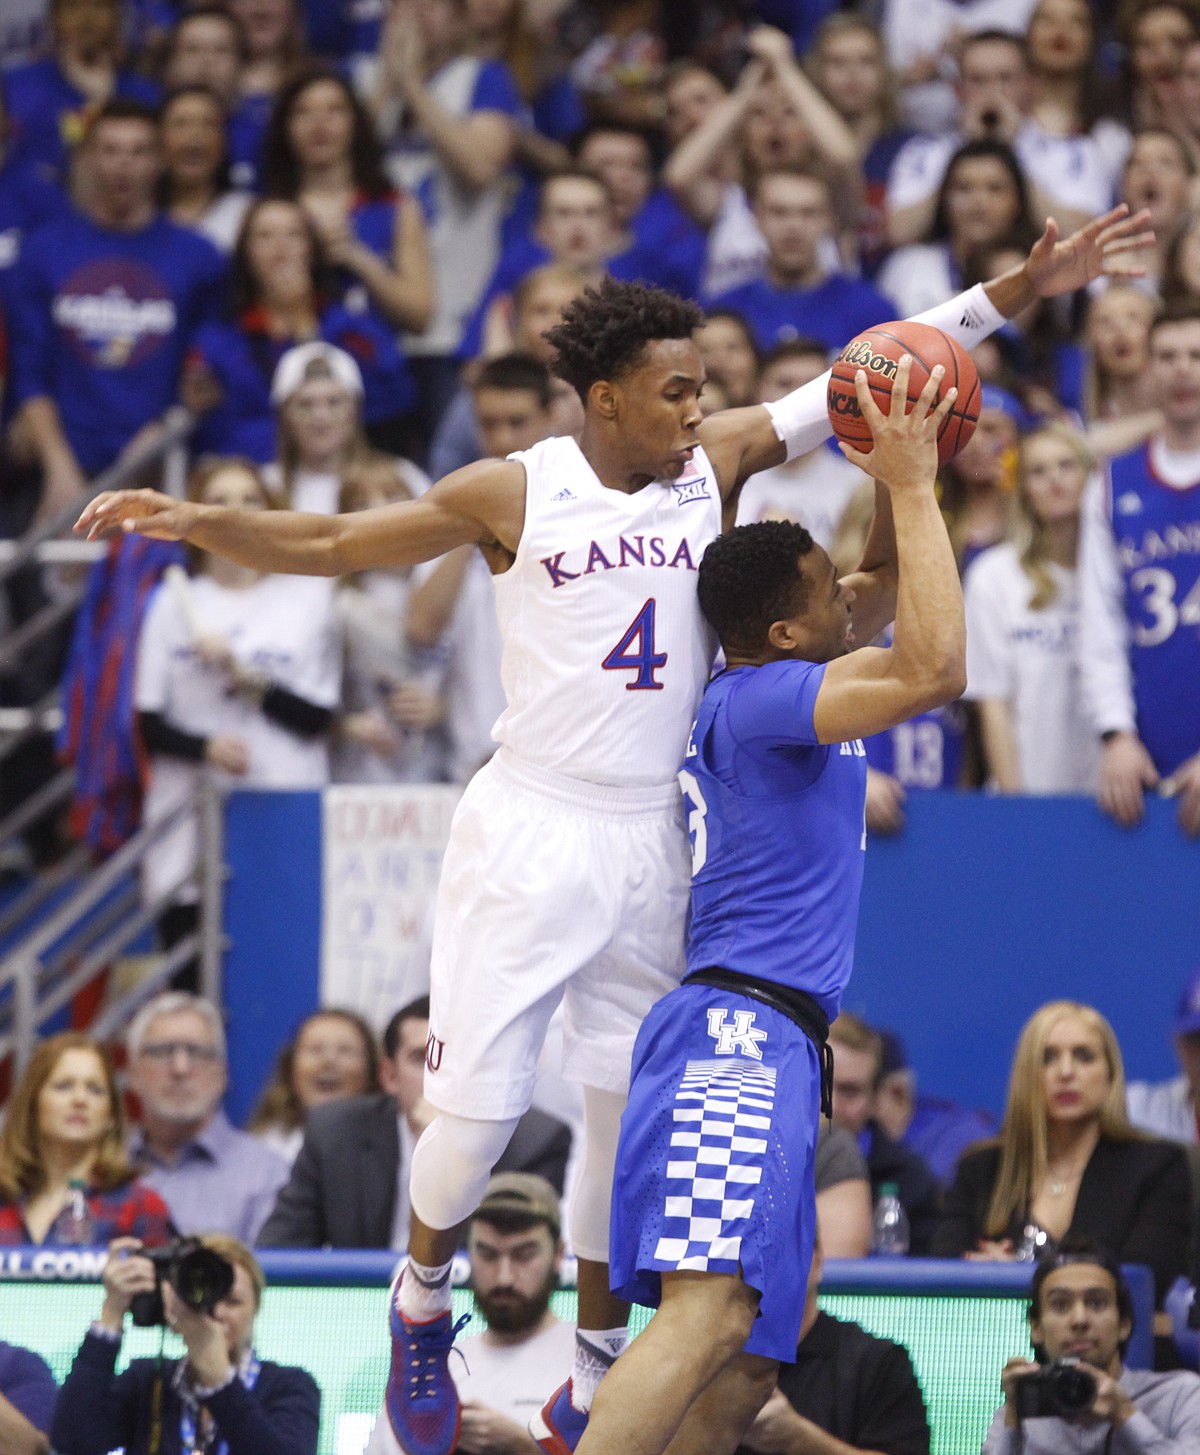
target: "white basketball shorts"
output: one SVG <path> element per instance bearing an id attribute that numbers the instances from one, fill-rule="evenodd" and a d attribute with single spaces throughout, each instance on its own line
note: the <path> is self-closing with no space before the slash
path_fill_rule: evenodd
<path id="1" fill-rule="evenodd" d="M 622 1094 L 628 1091 L 632 1049 L 640 1024 L 653 1003 L 677 986 L 684 972 L 690 857 L 680 791 L 675 784 L 649 790 L 601 787 L 538 769 L 502 750 L 471 781 L 455 813 L 438 890 L 431 963 L 431 1021 L 425 1080 L 425 1097 L 440 1110 L 471 1118 L 500 1120 L 523 1113 L 531 1104 L 536 1064 L 551 1016 L 562 1000 L 564 1011 L 563 1073 L 568 1080 Z"/>

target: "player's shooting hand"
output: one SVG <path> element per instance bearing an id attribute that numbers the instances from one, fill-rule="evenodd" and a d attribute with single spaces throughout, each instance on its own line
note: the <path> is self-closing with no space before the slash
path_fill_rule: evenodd
<path id="1" fill-rule="evenodd" d="M 742 1440 L 744 1446 L 763 1455 L 785 1455 L 797 1445 L 797 1436 L 814 1427 L 798 1413 L 777 1387 L 770 1395 Z"/>
<path id="2" fill-rule="evenodd" d="M 73 529 L 90 540 L 106 538 L 123 534 L 138 533 L 155 539 L 183 540 L 199 518 L 199 508 L 195 505 L 152 490 L 120 490 L 102 492 L 84 508 Z"/>
<path id="3" fill-rule="evenodd" d="M 1029 253 L 1023 268 L 1029 284 L 1039 297 L 1047 298 L 1078 290 L 1102 275 L 1112 277 L 1140 277 L 1146 273 L 1138 255 L 1155 244 L 1150 211 L 1145 209 L 1130 217 L 1127 205 L 1122 204 L 1106 214 L 1093 220 L 1065 239 L 1060 239 L 1058 226 L 1053 218 L 1048 219 L 1043 233 Z"/>
<path id="4" fill-rule="evenodd" d="M 533 1455 L 538 1448 L 527 1429 L 499 1412 L 473 1400 L 465 1400 L 462 1404 L 462 1422 L 457 1448 L 466 1455 Z"/>
<path id="5" fill-rule="evenodd" d="M 1144 810 L 1144 791 L 1158 784 L 1159 776 L 1150 755 L 1138 737 L 1133 733 L 1119 732 L 1104 745 L 1101 761 L 1097 798 L 1102 810 L 1123 827 L 1133 827 L 1141 821 Z"/>
<path id="6" fill-rule="evenodd" d="M 839 447 L 848 460 L 895 492 L 916 489 L 932 489 L 938 468 L 937 436 L 939 428 L 957 396 L 957 389 L 950 388 L 935 409 L 934 400 L 944 373 L 943 366 L 936 365 L 912 409 L 906 412 L 912 356 L 904 353 L 898 363 L 887 413 L 883 412 L 872 395 L 865 370 L 856 371 L 855 388 L 862 417 L 873 437 L 873 449 L 865 454 L 842 442 Z"/>

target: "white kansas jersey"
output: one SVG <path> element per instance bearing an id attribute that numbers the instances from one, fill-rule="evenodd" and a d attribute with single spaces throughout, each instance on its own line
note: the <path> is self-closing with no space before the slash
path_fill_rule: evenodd
<path id="1" fill-rule="evenodd" d="M 493 579 L 503 646 L 502 675 L 507 705 L 492 734 L 502 746 L 536 766 L 598 784 L 636 787 L 671 783 L 682 761 L 691 725 L 713 658 L 715 643 L 698 607 L 695 575 L 704 551 L 721 529 L 721 502 L 712 464 L 699 446 L 678 481 L 655 481 L 633 494 L 603 486 L 572 437 L 557 437 L 510 457 L 524 465 L 527 483 L 524 529 L 513 566 Z"/>

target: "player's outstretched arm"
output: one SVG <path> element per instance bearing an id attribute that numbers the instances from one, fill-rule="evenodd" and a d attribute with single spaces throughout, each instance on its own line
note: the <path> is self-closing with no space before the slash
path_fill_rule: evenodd
<path id="1" fill-rule="evenodd" d="M 345 515 L 326 516 L 284 511 L 249 511 L 182 501 L 152 491 L 130 490 L 100 493 L 83 511 L 74 529 L 91 539 L 136 532 L 158 539 L 185 540 L 198 548 L 261 571 L 330 576 L 369 569 L 406 566 L 429 560 L 459 545 L 497 543 L 514 552 L 524 524 L 524 467 L 508 461 L 487 460 L 472 464 L 444 478 L 419 499 Z"/>
<path id="2" fill-rule="evenodd" d="M 1123 204 L 1062 240 L 1052 218 L 1023 263 L 915 317 L 914 321 L 942 329 L 969 350 L 988 337 L 1008 319 L 1037 300 L 1080 289 L 1100 276 L 1133 278 L 1144 274 L 1138 255 L 1155 242 L 1147 209 L 1131 216 Z M 718 411 L 699 426 L 700 442 L 713 462 L 727 510 L 726 528 L 732 525 L 739 488 L 749 476 L 812 450 L 832 434 L 827 411 L 828 372 L 772 404 Z"/>
<path id="3" fill-rule="evenodd" d="M 899 569 L 894 646 L 885 650 L 867 648 L 829 662 L 816 699 L 813 722 L 819 740 L 826 743 L 864 737 L 957 698 L 966 686 L 964 609 L 956 562 L 936 496 L 937 432 L 957 393 L 951 388 L 936 408 L 932 406 L 943 371 L 936 367 L 912 410 L 905 414 L 911 358 L 905 354 L 898 367 L 887 415 L 874 402 L 863 370 L 856 375 L 856 392 L 875 444 L 868 455 L 842 445 L 844 455 L 882 483 L 890 493 L 896 537 Z"/>

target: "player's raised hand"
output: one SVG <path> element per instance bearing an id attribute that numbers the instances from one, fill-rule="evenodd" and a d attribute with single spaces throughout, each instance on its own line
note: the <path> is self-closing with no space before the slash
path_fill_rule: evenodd
<path id="1" fill-rule="evenodd" d="M 888 410 L 886 414 L 874 400 L 865 370 L 858 370 L 855 377 L 856 394 L 861 413 L 872 434 L 874 448 L 866 454 L 841 441 L 838 446 L 849 461 L 893 490 L 921 487 L 932 488 L 938 468 L 938 430 L 957 396 L 957 388 L 948 389 L 940 402 L 934 403 L 945 371 L 941 365 L 936 365 L 911 410 L 907 410 L 912 356 L 906 353 L 900 357 L 893 383 Z"/>
<path id="2" fill-rule="evenodd" d="M 74 531 L 90 540 L 101 539 L 121 534 L 138 533 L 155 539 L 172 540 L 185 539 L 199 517 L 196 505 L 150 490 L 121 490 L 100 493 L 86 506 L 73 527 Z"/>
<path id="3" fill-rule="evenodd" d="M 1102 275 L 1117 278 L 1139 277 L 1145 275 L 1145 268 L 1138 260 L 1140 253 L 1156 244 L 1149 208 L 1130 216 L 1127 204 L 1122 204 L 1105 214 L 1096 218 L 1065 239 L 1060 239 L 1058 226 L 1053 218 L 1048 219 L 1043 234 L 1033 246 L 1024 266 L 1030 284 L 1040 297 L 1047 298 L 1082 288 Z"/>

